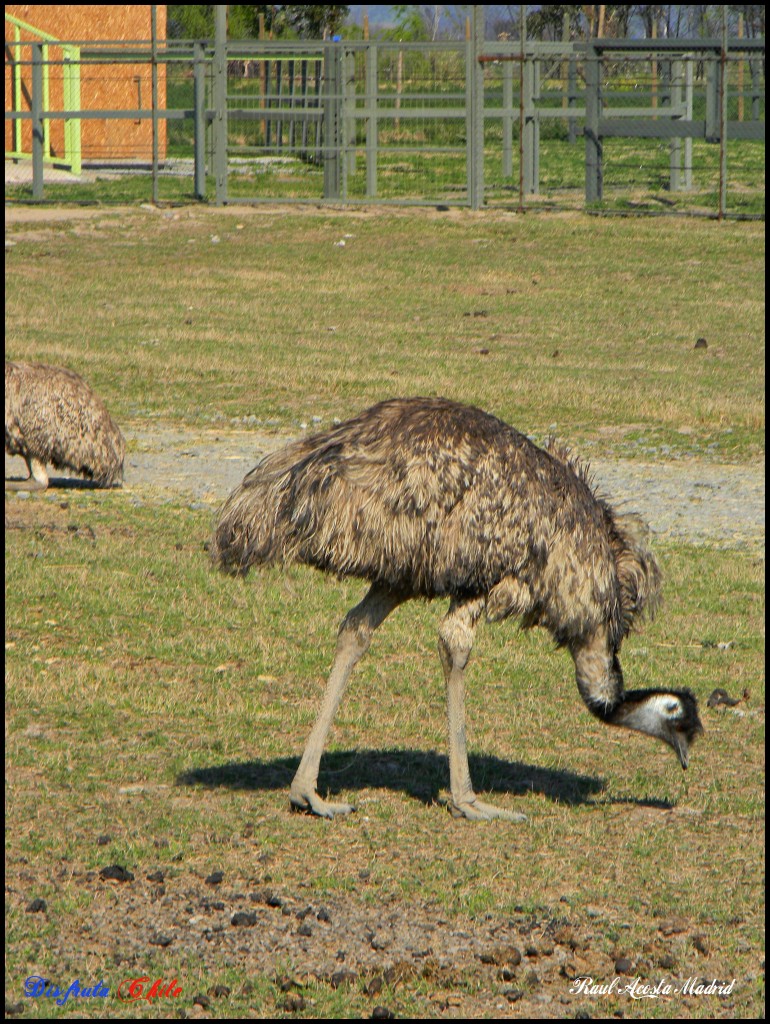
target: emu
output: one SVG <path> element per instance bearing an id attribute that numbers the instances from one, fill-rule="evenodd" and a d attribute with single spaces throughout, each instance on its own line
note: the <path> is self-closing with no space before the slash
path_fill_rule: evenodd
<path id="1" fill-rule="evenodd" d="M 385 401 L 332 429 L 268 455 L 243 480 L 221 507 L 210 550 L 214 564 L 234 574 L 245 574 L 252 565 L 296 561 L 341 577 L 359 577 L 371 583 L 366 597 L 344 617 L 322 705 L 290 789 L 291 806 L 328 818 L 354 810 L 349 804 L 327 802 L 317 793 L 317 778 L 325 742 L 351 672 L 369 646 L 373 632 L 396 607 L 410 598 L 449 598 L 449 608 L 439 627 L 438 647 L 447 691 L 451 811 L 468 819 L 524 818 L 482 802 L 473 791 L 467 758 L 463 678 L 479 620 L 519 619 L 524 629 L 541 624 L 573 657 L 579 693 L 590 711 L 603 722 L 649 734 L 669 743 L 686 769 L 690 744 L 702 730 L 695 697 L 689 690 L 625 690 L 618 654 L 622 641 L 643 611 L 652 612 L 659 598 L 661 578 L 657 561 L 647 545 L 645 525 L 636 516 L 620 515 L 591 488 L 587 470 L 561 449 L 543 450 L 504 422 L 478 409 L 440 398 L 404 398 Z"/>
<path id="2" fill-rule="evenodd" d="M 47 365 L 5 362 L 5 450 L 10 455 L 21 455 L 27 463 L 29 479 L 5 481 L 6 490 L 45 490 L 49 485 L 46 463 L 58 469 L 68 468 L 95 482 L 99 487 L 110 487 L 122 482 L 125 453 L 125 439 L 102 401 L 82 378 L 69 369 Z"/>

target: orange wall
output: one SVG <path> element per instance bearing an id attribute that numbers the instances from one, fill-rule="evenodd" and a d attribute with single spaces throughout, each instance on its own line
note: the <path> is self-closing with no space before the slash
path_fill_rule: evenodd
<path id="1" fill-rule="evenodd" d="M 4 11 L 63 41 L 141 41 L 149 44 L 151 37 L 151 6 L 145 5 L 6 5 Z M 86 109 L 152 109 L 152 76 L 149 62 L 142 64 L 82 64 L 81 69 L 81 108 Z M 150 161 L 152 153 L 152 126 L 149 120 L 120 119 L 81 121 L 81 146 L 83 160 L 137 159 Z M 53 63 L 49 68 L 50 110 L 63 109 L 62 67 Z M 50 121 L 51 148 L 56 157 L 64 154 L 64 133 L 62 120 Z M 22 67 L 22 109 L 28 109 L 31 87 L 31 67 L 26 63 Z M 166 86 L 165 64 L 158 65 L 158 105 L 165 108 Z M 160 41 L 166 40 L 166 5 L 158 5 L 157 9 L 157 34 Z M 6 50 L 5 87 L 5 107 L 8 111 L 12 105 L 11 71 Z M 166 147 L 166 121 L 159 119 L 159 154 L 164 158 Z M 31 153 L 31 125 L 27 121 L 23 127 L 23 150 Z M 11 123 L 6 122 L 5 143 L 7 151 L 13 149 Z M 61 60 L 61 49 L 51 44 L 48 58 L 55 61 Z M 14 28 L 6 22 L 5 41 L 14 40 Z M 21 47 L 21 60 L 28 62 L 31 54 L 30 47 Z M 22 41 L 34 38 L 22 31 Z"/>

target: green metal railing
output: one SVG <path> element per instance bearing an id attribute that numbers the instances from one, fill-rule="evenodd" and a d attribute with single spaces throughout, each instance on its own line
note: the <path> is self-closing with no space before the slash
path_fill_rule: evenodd
<path id="1" fill-rule="evenodd" d="M 39 43 L 41 79 L 38 97 L 33 88 L 32 103 L 39 99 L 41 113 L 51 111 L 51 68 L 59 65 L 51 51 L 59 48 L 61 52 L 63 107 L 64 111 L 72 111 L 73 115 L 64 119 L 64 154 L 56 155 L 52 152 L 50 127 L 52 119 L 41 116 L 39 128 L 33 123 L 33 132 L 42 130 L 42 159 L 49 163 L 66 167 L 76 174 L 80 174 L 82 165 L 81 148 L 81 122 L 78 116 L 81 101 L 80 80 L 80 47 L 62 41 L 7 13 L 4 20 L 13 28 L 13 40 L 6 40 L 6 54 L 10 52 L 11 74 L 11 109 L 19 115 L 25 108 L 22 70 L 25 65 L 33 62 L 33 46 Z M 32 158 L 34 152 L 23 149 L 23 120 L 17 117 L 12 124 L 12 147 L 4 152 L 6 159 Z M 22 32 L 34 38 L 22 41 Z M 30 49 L 30 57 L 24 58 L 24 48 Z"/>
<path id="2" fill-rule="evenodd" d="M 566 203 L 598 205 L 635 189 L 641 177 L 682 207 L 688 193 L 697 192 L 721 215 L 727 206 L 723 189 L 715 209 L 711 192 L 715 159 L 728 143 L 750 146 L 751 215 L 764 214 L 764 186 L 753 170 L 764 154 L 764 40 L 606 40 L 578 43 L 491 43 L 476 41 L 425 44 L 376 41 L 309 42 L 229 41 L 221 25 L 214 41 L 163 40 L 151 49 L 145 41 L 82 41 L 65 44 L 84 66 L 129 63 L 165 67 L 165 102 L 142 109 L 81 109 L 49 110 L 45 67 L 66 61 L 43 53 L 44 41 L 29 43 L 32 72 L 31 109 L 5 112 L 15 131 L 30 116 L 43 137 L 48 119 L 165 119 L 170 147 L 159 163 L 153 158 L 153 180 L 176 162 L 194 171 L 194 196 L 221 204 L 284 201 L 435 203 L 478 207 L 517 198 L 520 209 L 547 200 L 549 191 Z M 33 162 L 33 199 L 43 196 L 43 161 Z"/>

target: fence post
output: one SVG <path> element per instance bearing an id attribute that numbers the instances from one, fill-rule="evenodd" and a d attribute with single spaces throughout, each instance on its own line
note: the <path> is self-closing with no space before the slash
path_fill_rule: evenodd
<path id="1" fill-rule="evenodd" d="M 355 52 L 351 50 L 342 56 L 343 68 L 344 139 L 346 148 L 346 162 L 345 195 L 347 195 L 347 176 L 356 174 L 356 120 L 355 69 L 356 65 Z"/>
<path id="2" fill-rule="evenodd" d="M 601 107 L 600 85 L 601 79 L 600 56 L 595 46 L 589 42 L 586 48 L 585 78 L 586 82 L 586 112 L 584 134 L 586 142 L 585 163 L 585 195 L 586 203 L 601 202 L 603 189 L 602 142 L 599 133 L 599 123 Z"/>
<path id="3" fill-rule="evenodd" d="M 720 50 L 720 94 L 719 128 L 720 142 L 720 174 L 719 207 L 718 217 L 720 221 L 727 212 L 727 145 L 728 123 L 728 14 L 727 7 L 723 5 L 723 19 L 722 42 Z"/>
<path id="4" fill-rule="evenodd" d="M 39 42 L 32 42 L 32 93 L 31 97 L 32 131 L 32 168 L 33 174 L 32 193 L 33 199 L 43 199 L 43 158 L 44 154 L 43 103 L 43 45 Z"/>
<path id="5" fill-rule="evenodd" d="M 503 60 L 502 65 L 502 173 L 505 178 L 513 177 L 513 144 L 512 140 L 513 118 L 513 60 Z"/>
<path id="6" fill-rule="evenodd" d="M 467 140 L 468 197 L 471 209 L 478 210 L 484 205 L 484 68 L 479 58 L 482 53 L 484 42 L 484 5 L 474 5 L 473 10 L 473 29 L 470 40 L 466 44 L 466 103 L 468 104 L 466 116 Z"/>
<path id="7" fill-rule="evenodd" d="M 375 198 L 377 194 L 377 155 L 378 133 L 377 108 L 378 71 L 377 66 L 377 44 L 369 43 L 366 49 L 365 91 L 366 95 L 366 192 L 367 198 Z"/>
<path id="8" fill-rule="evenodd" d="M 216 204 L 221 205 L 227 202 L 227 176 L 228 168 L 227 135 L 228 130 L 227 109 L 226 10 L 226 5 L 215 5 L 215 37 L 213 94 L 214 116 L 213 126 L 215 193 Z"/>
<path id="9" fill-rule="evenodd" d="M 65 109 L 69 111 L 80 111 L 80 52 L 78 48 L 67 47 L 63 52 L 63 92 Z M 72 173 L 79 176 L 82 170 L 81 131 L 81 122 L 79 118 L 69 117 L 64 120 L 65 150 L 65 157 L 70 164 Z"/>
<path id="10" fill-rule="evenodd" d="M 152 135 L 152 201 L 156 206 L 159 201 L 159 163 L 158 80 L 157 26 L 157 5 L 151 5 L 151 87 L 152 119 L 151 123 Z"/>
<path id="11" fill-rule="evenodd" d="M 324 89 L 323 122 L 324 128 L 323 149 L 324 171 L 324 199 L 341 199 L 341 166 L 342 160 L 340 130 L 341 115 L 340 117 L 342 76 L 341 69 L 341 48 L 339 44 L 327 43 L 324 47 Z"/>
<path id="12" fill-rule="evenodd" d="M 718 59 L 715 54 L 711 53 L 704 57 L 706 85 L 706 96 L 705 137 L 707 142 L 717 142 L 719 137 L 719 112 L 720 108 L 719 97 L 719 72 Z"/>
<path id="13" fill-rule="evenodd" d="M 693 89 L 694 55 L 687 55 L 685 59 L 685 119 L 690 122 L 693 118 Z M 692 137 L 687 136 L 684 141 L 684 178 L 683 187 L 688 190 L 692 188 L 692 152 L 693 142 Z"/>
<path id="14" fill-rule="evenodd" d="M 194 192 L 196 199 L 205 200 L 205 134 L 206 130 L 205 113 L 205 48 L 203 43 L 197 41 L 194 45 L 194 61 L 193 65 L 194 81 Z"/>
<path id="15" fill-rule="evenodd" d="M 574 55 L 569 57 L 568 74 L 568 110 L 577 106 L 578 95 L 577 82 L 577 63 Z M 575 144 L 578 135 L 576 118 L 569 116 L 567 133 L 569 144 Z"/>
<path id="16" fill-rule="evenodd" d="M 681 60 L 668 61 L 670 94 L 669 101 L 672 111 L 672 118 L 678 120 L 681 116 L 683 64 Z M 681 137 L 673 136 L 670 145 L 670 191 L 673 193 L 681 190 L 681 176 L 682 142 Z"/>
<path id="17" fill-rule="evenodd" d="M 537 61 L 532 54 L 524 56 L 522 74 L 523 101 L 522 106 L 524 117 L 519 129 L 522 133 L 523 193 L 530 194 L 537 192 L 539 187 L 539 156 L 538 152 L 539 130 L 534 102 L 537 91 L 536 77 L 538 73 Z"/>

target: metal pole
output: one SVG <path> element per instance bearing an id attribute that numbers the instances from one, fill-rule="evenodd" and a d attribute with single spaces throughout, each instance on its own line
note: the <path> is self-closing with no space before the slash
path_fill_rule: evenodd
<path id="1" fill-rule="evenodd" d="M 377 47 L 375 43 L 369 42 L 366 51 L 366 107 L 367 111 L 366 130 L 366 194 L 368 198 L 375 198 L 377 194 L 377 148 L 378 144 L 377 97 L 378 80 L 377 69 Z"/>
<path id="2" fill-rule="evenodd" d="M 585 196 L 587 204 L 601 201 L 603 188 L 602 169 L 602 144 L 599 135 L 599 125 L 601 101 L 600 92 L 601 71 L 599 61 L 599 52 L 590 41 L 586 48 L 585 69 L 586 96 L 585 105 L 586 109 L 584 133 L 586 146 L 585 159 Z"/>
<path id="3" fill-rule="evenodd" d="M 215 200 L 218 206 L 227 202 L 227 99 L 226 95 L 227 79 L 226 40 L 227 29 L 226 17 L 227 5 L 215 5 L 215 39 L 213 95 L 214 111 L 213 133 L 214 137 L 214 156 Z"/>
<path id="4" fill-rule="evenodd" d="M 474 5 L 473 11 L 472 68 L 470 72 L 472 76 L 472 123 L 473 127 L 471 145 L 473 169 L 470 184 L 470 204 L 472 209 L 477 210 L 484 205 L 484 72 L 483 65 L 479 58 L 482 54 L 484 43 L 484 17 L 485 5 Z"/>
<path id="5" fill-rule="evenodd" d="M 158 160 L 159 156 L 158 133 L 158 75 L 157 52 L 157 5 L 151 5 L 151 65 L 152 87 L 152 201 L 157 206 L 159 199 L 159 173 Z"/>
<path id="6" fill-rule="evenodd" d="M 205 81 L 205 50 L 203 42 L 195 42 L 194 47 L 194 157 L 194 196 L 199 200 L 205 200 Z"/>
<path id="7" fill-rule="evenodd" d="M 524 213 L 524 190 L 525 186 L 524 163 L 524 117 L 525 113 L 524 90 L 524 81 L 525 71 L 524 66 L 526 35 L 526 6 L 520 5 L 520 94 L 519 117 L 519 198 L 518 213 Z"/>
<path id="8" fill-rule="evenodd" d="M 718 220 L 722 220 L 726 212 L 727 170 L 727 79 L 728 19 L 728 6 L 723 4 L 722 44 L 720 58 L 720 180 Z"/>
<path id="9" fill-rule="evenodd" d="M 502 172 L 504 177 L 509 178 L 513 176 L 513 152 L 512 141 L 513 119 L 513 61 L 504 61 L 502 65 L 502 94 L 503 98 L 502 127 Z"/>
<path id="10" fill-rule="evenodd" d="M 32 166 L 33 176 L 32 193 L 33 199 L 43 199 L 43 171 L 44 139 L 42 111 L 43 103 L 43 45 L 39 42 L 32 42 L 32 91 L 31 102 L 32 124 Z"/>

